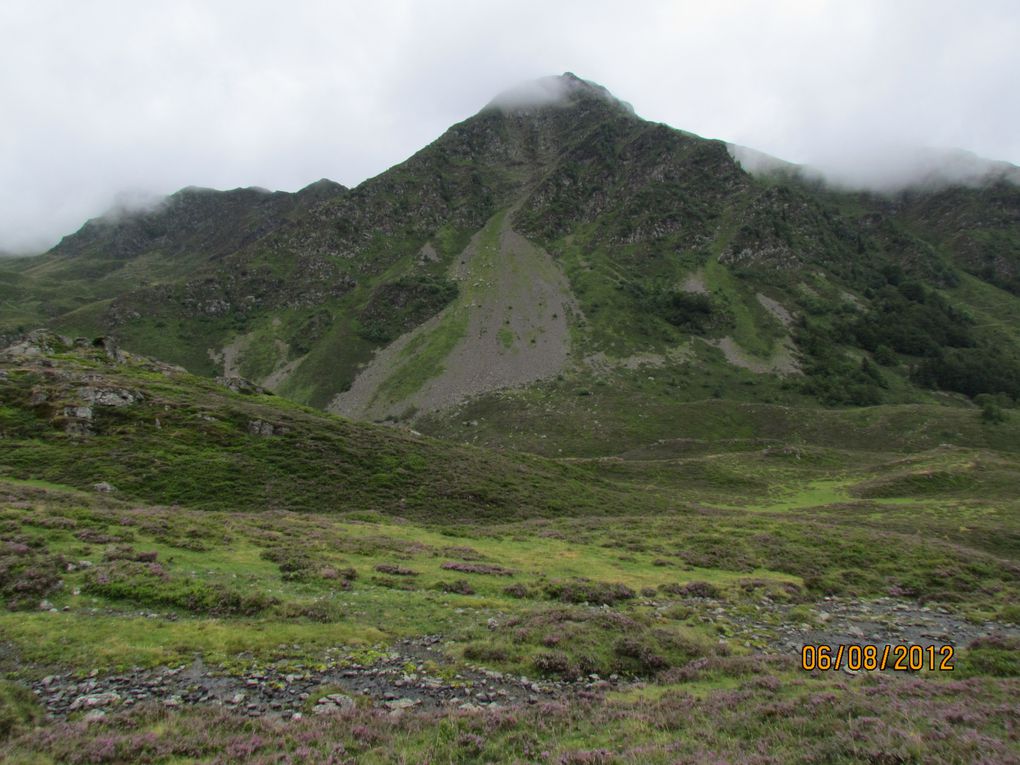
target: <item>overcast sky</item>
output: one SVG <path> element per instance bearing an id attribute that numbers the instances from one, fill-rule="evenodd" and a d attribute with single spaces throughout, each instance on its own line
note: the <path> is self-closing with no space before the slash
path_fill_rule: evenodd
<path id="1" fill-rule="evenodd" d="M 324 176 L 352 186 L 404 159 L 509 87 L 527 79 L 570 71 L 607 87 L 644 117 L 821 167 L 836 176 L 883 182 L 917 146 L 958 147 L 1020 165 L 1020 4 L 1016 0 L 963 2 L 890 0 L 729 2 L 721 0 L 686 2 L 446 1 L 282 2 L 3 0 L 0 15 L 0 250 L 43 249 L 112 205 L 119 195 L 165 194 L 187 185 L 227 188 L 252 185 L 291 191 Z"/>

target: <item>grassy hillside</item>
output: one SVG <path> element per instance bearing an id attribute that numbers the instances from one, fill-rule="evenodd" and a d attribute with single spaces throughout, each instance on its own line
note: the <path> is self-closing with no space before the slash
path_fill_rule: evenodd
<path id="1" fill-rule="evenodd" d="M 363 762 L 456 761 L 671 762 L 678 757 L 744 759 L 752 749 L 780 761 L 868 762 L 893 747 L 903 761 L 964 761 L 979 751 L 1006 762 L 1016 754 L 1009 699 L 1017 692 L 1020 582 L 1016 452 L 981 442 L 982 426 L 974 424 L 968 445 L 925 445 L 917 434 L 884 443 L 869 427 L 892 433 L 895 412 L 857 413 L 810 445 L 790 425 L 765 440 L 662 441 L 615 459 L 556 460 L 454 445 L 391 428 L 354 423 L 231 383 L 244 393 L 105 345 L 72 347 L 42 334 L 5 355 L 0 370 L 0 590 L 5 610 L 0 613 L 0 753 L 10 762 L 103 762 L 324 761 L 338 753 Z M 864 641 L 950 644 L 954 649 L 953 672 L 887 673 L 806 672 L 798 667 L 801 643 Z M 864 719 L 895 714 L 896 735 Z"/>
<path id="2" fill-rule="evenodd" d="M 225 192 L 183 190 L 155 210 L 90 223 L 45 256 L 4 264 L 6 291 L 0 293 L 0 335 L 47 324 L 69 334 L 112 334 L 129 349 L 181 364 L 198 375 L 243 374 L 301 403 L 324 409 L 346 396 L 362 403 L 350 411 L 365 418 L 429 418 L 448 405 L 429 392 L 438 385 L 461 402 L 481 394 L 486 409 L 499 409 L 504 388 L 524 388 L 524 395 L 557 396 L 556 408 L 574 408 L 555 375 L 559 373 L 580 390 L 621 389 L 632 402 L 646 395 L 631 372 L 649 366 L 681 402 L 714 397 L 744 402 L 841 407 L 932 403 L 934 390 L 987 398 L 1000 409 L 1020 397 L 1020 341 L 1016 333 L 1020 190 L 1003 174 L 975 188 L 933 188 L 884 197 L 836 192 L 793 173 L 752 176 L 742 170 L 724 144 L 643 120 L 599 87 L 567 74 L 557 80 L 561 102 L 534 108 L 493 103 L 397 166 L 349 191 L 323 181 L 293 195 L 244 190 Z M 567 362 L 543 365 L 529 379 L 505 357 L 542 338 Z M 493 236 L 495 215 L 503 227 L 495 263 L 473 257 L 478 241 Z M 436 431 L 448 434 L 459 416 L 453 413 Z M 606 432 L 608 440 L 630 438 L 623 427 Z M 552 283 L 558 308 L 545 315 Z M 640 407 L 625 405 L 624 418 L 637 419 Z M 479 359 L 480 342 L 493 347 Z"/>

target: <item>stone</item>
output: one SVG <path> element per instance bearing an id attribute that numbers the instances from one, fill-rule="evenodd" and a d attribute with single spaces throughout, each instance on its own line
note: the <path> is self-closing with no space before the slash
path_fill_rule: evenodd
<path id="1" fill-rule="evenodd" d="M 144 399 L 141 394 L 122 389 L 105 389 L 87 386 L 78 389 L 77 393 L 80 398 L 90 404 L 103 406 L 120 407 L 131 405 Z"/>
<path id="2" fill-rule="evenodd" d="M 71 711 L 81 708 L 93 708 L 107 706 L 118 703 L 121 699 L 121 695 L 111 691 L 84 695 L 77 698 L 72 702 L 69 708 Z"/>
<path id="3" fill-rule="evenodd" d="M 115 491 L 115 487 L 107 481 L 102 481 L 97 483 L 93 484 L 93 489 L 98 492 L 105 493 L 110 493 Z"/>
<path id="4" fill-rule="evenodd" d="M 349 696 L 342 694 L 331 694 L 322 697 L 317 701 L 313 709 L 313 714 L 320 715 L 333 714 L 353 710 L 356 706 L 354 699 Z"/>
<path id="5" fill-rule="evenodd" d="M 392 710 L 392 711 L 409 709 L 420 704 L 419 700 L 408 698 L 401 698 L 391 701 L 385 702 L 385 706 Z"/>

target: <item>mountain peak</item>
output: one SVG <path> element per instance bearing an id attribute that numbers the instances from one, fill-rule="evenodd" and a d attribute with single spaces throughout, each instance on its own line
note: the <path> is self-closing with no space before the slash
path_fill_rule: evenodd
<path id="1" fill-rule="evenodd" d="M 605 87 L 594 82 L 583 79 L 571 72 L 566 72 L 562 75 L 545 77 L 522 83 L 501 93 L 488 104 L 487 109 L 495 108 L 505 112 L 517 112 L 553 106 L 573 106 L 584 101 L 597 100 L 605 102 L 630 114 L 634 113 L 633 107 L 628 103 L 617 98 Z"/>

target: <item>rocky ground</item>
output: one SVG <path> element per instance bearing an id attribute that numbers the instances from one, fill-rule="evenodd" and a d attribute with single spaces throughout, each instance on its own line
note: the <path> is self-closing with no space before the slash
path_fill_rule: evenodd
<path id="1" fill-rule="evenodd" d="M 701 620 L 726 623 L 735 643 L 769 654 L 798 654 L 804 644 L 853 644 L 866 645 L 904 644 L 964 647 L 979 638 L 991 635 L 1020 636 L 1020 626 L 990 621 L 974 622 L 966 620 L 944 608 L 921 605 L 911 601 L 887 597 L 863 600 L 828 597 L 810 606 L 776 602 L 767 597 L 752 605 L 733 606 L 721 601 L 703 601 Z"/>
<path id="2" fill-rule="evenodd" d="M 108 710 L 155 702 L 170 707 L 198 704 L 226 706 L 256 717 L 268 715 L 290 718 L 310 713 L 321 714 L 341 710 L 356 704 L 355 698 L 398 712 L 410 708 L 456 707 L 466 709 L 532 704 L 570 694 L 597 694 L 618 684 L 618 679 L 606 680 L 593 676 L 578 682 L 549 682 L 480 669 L 464 668 L 448 672 L 440 665 L 442 646 L 439 636 L 429 636 L 399 642 L 371 663 L 360 663 L 351 655 L 340 655 L 323 667 L 292 665 L 285 670 L 273 667 L 232 675 L 204 665 L 199 659 L 189 666 L 143 670 L 104 675 L 94 671 L 84 680 L 70 673 L 47 676 L 31 685 L 52 717 L 64 717 L 79 710 L 96 719 Z"/>
<path id="3" fill-rule="evenodd" d="M 197 661 L 189 666 L 140 670 L 103 675 L 95 671 L 85 678 L 69 673 L 49 675 L 31 685 L 51 716 L 59 719 L 78 711 L 95 720 L 113 709 L 155 703 L 170 707 L 206 704 L 231 708 L 253 717 L 270 716 L 295 719 L 307 714 L 327 714 L 361 704 L 379 705 L 397 715 L 407 708 L 494 708 L 530 704 L 565 697 L 591 697 L 627 687 L 634 679 L 592 676 L 566 681 L 539 680 L 477 668 L 452 666 L 445 660 L 443 638 L 434 635 L 401 641 L 366 660 L 365 655 L 337 650 L 324 664 L 313 666 L 299 664 L 228 673 Z M 1020 636 L 1019 626 L 992 622 L 972 623 L 943 609 L 886 597 L 870 601 L 829 598 L 807 607 L 763 599 L 752 605 L 735 605 L 709 599 L 688 602 L 700 620 L 719 624 L 727 641 L 765 654 L 797 656 L 803 644 L 931 644 L 963 647 L 984 635 Z"/>

